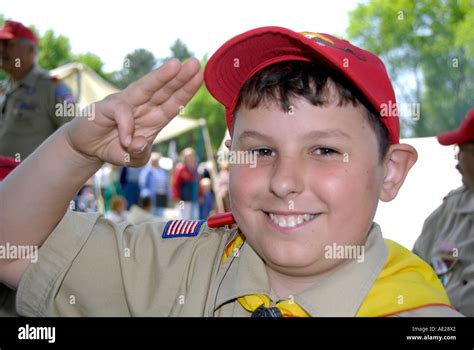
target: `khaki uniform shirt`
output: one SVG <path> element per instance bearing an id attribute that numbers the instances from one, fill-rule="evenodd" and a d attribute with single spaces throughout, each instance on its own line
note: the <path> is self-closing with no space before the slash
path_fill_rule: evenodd
<path id="1" fill-rule="evenodd" d="M 457 308 L 463 315 L 474 317 L 474 192 L 468 190 L 465 186 L 451 192 L 445 199 L 442 205 L 435 210 L 425 221 L 422 232 L 415 244 L 413 251 L 423 259 L 432 265 L 444 284 L 453 306 Z"/>
<path id="2" fill-rule="evenodd" d="M 71 90 L 44 71 L 34 66 L 24 78 L 15 82 L 7 81 L 0 85 L 0 155 L 8 156 L 22 161 L 30 154 L 48 137 L 58 128 L 72 118 L 65 116 L 56 116 L 56 104 L 69 103 L 74 103 Z"/>
<path id="3" fill-rule="evenodd" d="M 247 243 L 222 264 L 221 261 L 226 244 L 236 236 L 238 229 L 210 228 L 204 223 L 195 237 L 162 238 L 164 223 L 147 223 L 137 226 L 126 224 L 113 224 L 97 214 L 68 212 L 40 249 L 37 263 L 31 263 L 22 277 L 17 293 L 17 312 L 26 316 L 251 316 L 235 299 L 239 296 L 256 293 L 264 293 L 277 301 L 276 296 L 270 289 L 263 261 Z M 365 249 L 364 264 L 353 260 L 336 269 L 332 274 L 309 289 L 294 296 L 294 300 L 313 316 L 354 316 L 384 265 L 388 253 L 378 225 L 374 224 L 369 232 Z M 399 316 L 459 316 L 454 310 L 443 306 L 434 306 L 404 313 Z"/>

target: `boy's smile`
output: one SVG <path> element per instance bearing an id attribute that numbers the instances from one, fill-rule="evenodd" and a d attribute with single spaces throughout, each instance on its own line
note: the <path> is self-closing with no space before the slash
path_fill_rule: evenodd
<path id="1" fill-rule="evenodd" d="M 271 269 L 290 275 L 316 276 L 338 264 L 342 261 L 324 259 L 324 248 L 335 243 L 341 245 L 358 245 L 363 243 L 374 217 L 383 181 L 383 167 L 380 163 L 376 136 L 365 116 L 363 107 L 345 106 L 316 107 L 302 99 L 295 99 L 293 113 L 284 112 L 276 105 L 251 109 L 241 108 L 237 112 L 233 135 L 232 151 L 256 152 L 258 156 L 255 168 L 242 164 L 230 165 L 230 193 L 232 210 L 238 224 L 249 243 Z"/>

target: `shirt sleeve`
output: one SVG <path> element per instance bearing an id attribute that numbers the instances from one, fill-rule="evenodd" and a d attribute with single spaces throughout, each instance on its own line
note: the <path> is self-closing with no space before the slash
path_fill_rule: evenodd
<path id="1" fill-rule="evenodd" d="M 160 222 L 151 222 L 141 225 L 115 224 L 105 219 L 99 214 L 68 212 L 54 230 L 38 252 L 38 261 L 30 264 L 22 278 L 17 293 L 17 313 L 27 316 L 168 316 L 178 298 L 177 294 L 187 276 L 193 273 L 195 264 L 202 266 L 209 276 L 217 254 L 218 238 L 201 238 L 204 225 L 201 225 L 198 236 L 163 239 L 162 233 L 166 223 Z M 193 254 L 197 248 L 205 254 Z M 195 247 L 203 242 L 204 248 Z"/>
<path id="2" fill-rule="evenodd" d="M 431 259 L 431 250 L 434 243 L 439 233 L 439 222 L 445 214 L 446 208 L 446 203 L 443 203 L 426 219 L 423 225 L 422 231 L 420 235 L 417 239 L 415 243 L 413 248 L 413 252 L 421 258 L 429 263 Z"/>
<path id="3" fill-rule="evenodd" d="M 74 117 L 69 115 L 69 110 L 76 111 L 76 102 L 72 92 L 66 85 L 56 80 L 53 87 L 53 96 L 54 106 L 52 114 L 52 118 L 54 125 L 58 128 L 64 124 L 72 120 Z M 62 112 L 60 116 L 57 116 L 58 110 Z M 77 112 L 79 111 L 77 108 Z"/>

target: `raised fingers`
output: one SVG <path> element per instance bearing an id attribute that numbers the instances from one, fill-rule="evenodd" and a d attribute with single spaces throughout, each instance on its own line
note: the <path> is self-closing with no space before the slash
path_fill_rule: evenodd
<path id="1" fill-rule="evenodd" d="M 203 78 L 202 72 L 198 72 L 195 76 L 179 89 L 169 96 L 167 100 L 158 105 L 157 109 L 159 113 L 170 119 L 177 115 L 180 108 L 185 106 L 198 90 L 202 84 Z"/>
<path id="2" fill-rule="evenodd" d="M 135 82 L 129 85 L 123 92 L 124 97 L 129 104 L 135 107 L 137 107 L 148 101 L 153 94 L 164 86 L 180 72 L 181 68 L 181 63 L 176 59 L 172 59 L 159 68 L 154 70 Z"/>
<path id="3" fill-rule="evenodd" d="M 157 105 L 161 104 L 167 100 L 172 95 L 179 90 L 200 73 L 200 64 L 198 60 L 194 59 L 190 59 L 183 65 L 177 75 L 156 91 L 154 93 L 150 99 L 150 103 L 153 105 Z"/>

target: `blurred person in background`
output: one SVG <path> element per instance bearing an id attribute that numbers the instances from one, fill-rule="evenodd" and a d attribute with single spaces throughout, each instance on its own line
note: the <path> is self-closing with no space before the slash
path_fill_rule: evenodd
<path id="1" fill-rule="evenodd" d="M 199 181 L 200 187 L 199 213 L 201 219 L 205 220 L 209 217 L 211 213 L 214 208 L 214 195 L 212 191 L 212 182 L 210 178 L 204 177 Z"/>
<path id="2" fill-rule="evenodd" d="M 128 213 L 126 209 L 127 208 L 127 204 L 126 199 L 122 196 L 115 196 L 111 198 L 110 211 L 105 214 L 105 217 L 113 222 L 118 223 L 120 223 L 126 220 L 127 218 Z"/>
<path id="3" fill-rule="evenodd" d="M 139 224 L 150 221 L 159 220 L 159 218 L 151 213 L 153 208 L 151 197 L 147 196 L 148 197 L 141 197 L 139 200 L 138 205 L 135 204 L 131 206 L 130 210 L 127 217 L 127 221 L 133 224 Z"/>
<path id="4" fill-rule="evenodd" d="M 425 221 L 421 235 L 414 244 L 413 252 L 432 265 L 441 281 L 445 287 L 451 302 L 460 312 L 466 316 L 474 317 L 474 107 L 467 114 L 464 120 L 458 129 L 438 135 L 438 140 L 443 146 L 455 145 L 455 155 L 458 162 L 456 167 L 462 176 L 462 186 L 452 191 L 445 197 L 443 202 Z"/>
<path id="5" fill-rule="evenodd" d="M 172 186 L 172 190 L 173 200 L 174 200 L 181 219 L 189 220 L 196 216 L 195 209 L 195 204 L 197 201 L 197 191 L 195 191 L 195 187 L 198 180 L 197 165 L 197 160 L 195 151 L 191 148 L 185 148 L 180 155 L 181 162 L 176 165 L 173 173 Z"/>
<path id="6" fill-rule="evenodd" d="M 47 138 L 57 129 L 73 118 L 63 113 L 59 113 L 58 105 L 63 111 L 65 104 L 75 103 L 74 98 L 69 88 L 57 79 L 38 67 L 37 60 L 39 41 L 35 34 L 28 28 L 18 22 L 7 20 L 0 30 L 0 68 L 8 74 L 9 78 L 0 85 L 0 155 L 12 157 L 19 160 L 23 160 L 29 155 Z"/>
<path id="7" fill-rule="evenodd" d="M 152 200 L 153 209 L 153 213 L 158 216 L 163 216 L 164 210 L 167 206 L 168 201 L 169 183 L 168 173 L 162 168 L 160 166 L 161 153 L 153 152 L 148 165 L 144 167 L 140 174 L 139 180 L 140 190 L 140 196 L 145 197 L 149 196 Z"/>

